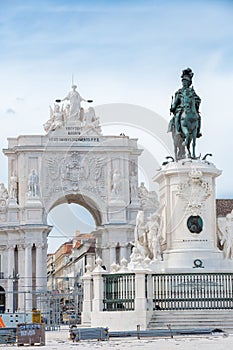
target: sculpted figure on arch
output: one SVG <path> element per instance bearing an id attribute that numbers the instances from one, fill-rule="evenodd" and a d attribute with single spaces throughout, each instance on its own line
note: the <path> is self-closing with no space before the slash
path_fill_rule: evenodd
<path id="1" fill-rule="evenodd" d="M 47 133 L 55 130 L 62 127 L 64 123 L 64 116 L 63 105 L 61 109 L 58 104 L 54 104 L 54 110 L 50 105 L 50 119 L 44 124 L 43 124 L 45 132 Z"/>
<path id="2" fill-rule="evenodd" d="M 96 116 L 95 111 L 93 107 L 89 107 L 87 111 L 85 113 L 84 111 L 83 121 L 83 125 L 85 129 L 95 130 L 97 133 L 97 134 L 101 135 L 101 130 L 100 121 L 99 117 Z"/>
<path id="3" fill-rule="evenodd" d="M 0 199 L 6 199 L 4 200 L 8 199 L 9 195 L 8 196 L 8 192 L 4 184 L 2 183 L 0 183 Z"/>
<path id="4" fill-rule="evenodd" d="M 112 181 L 112 194 L 115 195 L 119 195 L 121 187 L 121 178 L 122 180 L 121 173 L 117 170 L 119 169 L 115 169 L 113 174 Z"/>
<path id="5" fill-rule="evenodd" d="M 194 74 L 190 68 L 182 70 L 181 81 L 182 79 L 182 88 L 176 91 L 174 100 L 171 105 L 170 112 L 174 115 L 169 124 L 168 132 L 172 132 L 175 152 L 175 156 L 176 160 L 180 159 L 185 158 L 185 151 L 183 147 L 187 149 L 189 158 L 196 158 L 195 149 L 196 143 L 196 139 L 202 136 L 200 129 L 201 127 L 201 117 L 199 112 L 199 108 L 201 101 L 200 97 L 197 95 L 192 86 L 192 79 Z M 192 153 L 190 149 L 191 141 L 192 143 Z"/>
<path id="6" fill-rule="evenodd" d="M 81 119 L 81 114 L 80 116 L 81 110 L 81 103 L 82 101 L 86 101 L 87 102 L 76 90 L 77 86 L 76 85 L 72 85 L 72 89 L 68 94 L 62 101 L 68 100 L 69 102 L 69 118 L 76 117 L 79 119 Z"/>
<path id="7" fill-rule="evenodd" d="M 14 199 L 17 200 L 18 190 L 18 180 L 16 174 L 16 172 L 14 172 L 10 178 L 10 186 L 9 195 L 10 199 Z"/>
<path id="8" fill-rule="evenodd" d="M 37 197 L 39 194 L 39 178 L 37 174 L 35 169 L 32 169 L 30 175 L 29 173 L 28 186 L 28 197 Z"/>

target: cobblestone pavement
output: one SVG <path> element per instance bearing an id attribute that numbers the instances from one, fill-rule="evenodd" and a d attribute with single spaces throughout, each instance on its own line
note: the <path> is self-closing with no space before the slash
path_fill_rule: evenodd
<path id="1" fill-rule="evenodd" d="M 63 328 L 59 331 L 54 331 L 46 332 L 46 346 L 20 346 L 20 349 L 35 350 L 72 350 L 76 349 L 80 350 L 89 349 L 99 349 L 108 350 L 112 349 L 117 350 L 126 350 L 130 349 L 135 350 L 152 350 L 156 349 L 161 350 L 174 350 L 172 349 L 181 350 L 220 350 L 233 349 L 233 335 L 225 336 L 220 335 L 200 336 L 194 336 L 167 338 L 144 338 L 140 339 L 132 338 L 111 338 L 107 341 L 85 340 L 73 343 L 69 338 L 69 333 L 68 328 Z M 12 348 L 12 345 L 5 345 L 1 344 L 0 349 Z"/>

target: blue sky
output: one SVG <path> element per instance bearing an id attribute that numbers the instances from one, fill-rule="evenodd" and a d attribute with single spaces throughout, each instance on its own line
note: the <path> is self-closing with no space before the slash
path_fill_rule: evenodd
<path id="1" fill-rule="evenodd" d="M 145 1 L 69 1 L 8 1 L 1 4 L 1 43 L 2 53 L 1 60 L 7 60 L 22 67 L 29 63 L 31 67 L 39 63 L 59 67 L 66 62 L 70 65 L 85 64 L 92 71 L 118 68 L 123 63 L 122 71 L 128 71 L 128 66 L 134 72 L 134 66 L 140 64 L 147 65 L 147 69 L 155 68 L 159 64 L 171 64 L 171 55 L 173 64 L 189 60 L 191 56 L 194 63 L 200 64 L 205 57 L 208 61 L 210 54 L 218 50 L 227 58 L 232 52 L 231 42 L 232 36 L 232 5 L 230 1 Z M 198 56 L 196 50 L 202 51 Z"/>
<path id="2" fill-rule="evenodd" d="M 233 53 L 232 43 L 233 29 L 232 22 L 233 4 L 228 1 L 82 1 L 5 1 L 1 6 L 0 20 L 1 72 L 8 80 L 13 99 L 17 89 L 19 97 L 29 95 L 32 89 L 38 97 L 42 87 L 50 89 L 48 99 L 70 85 L 72 73 L 85 91 L 90 90 L 97 95 L 95 100 L 97 104 L 123 101 L 138 102 L 156 108 L 156 104 L 146 100 L 148 92 L 145 88 L 153 89 L 154 96 L 158 85 L 169 92 L 169 83 L 173 80 L 173 86 L 178 85 L 178 75 L 183 67 L 189 65 L 200 76 L 210 74 L 223 76 L 232 73 L 233 63 L 231 58 Z M 124 94 L 133 87 L 134 101 Z M 112 84 L 110 91 L 104 87 Z M 96 93 L 97 86 L 101 94 Z"/>
<path id="3" fill-rule="evenodd" d="M 96 104 L 116 102 L 137 103 L 152 109 L 164 116 L 167 111 L 167 100 L 179 83 L 180 71 L 187 66 L 191 66 L 195 73 L 196 83 L 208 91 L 209 84 L 206 80 L 203 85 L 202 80 L 211 78 L 210 85 L 219 79 L 225 79 L 227 83 L 232 84 L 233 28 L 232 24 L 233 4 L 227 1 L 73 1 L 6 1 L 1 4 L 0 23 L 0 69 L 2 84 L 0 92 L 3 99 L 7 101 L 0 106 L 0 117 L 7 111 L 11 116 L 23 105 L 32 104 L 40 119 L 45 115 L 47 106 L 60 94 L 64 94 L 70 86 L 72 74 L 79 83 L 83 94 L 93 94 Z M 38 131 L 42 124 L 38 121 Z"/>
<path id="4" fill-rule="evenodd" d="M 232 108 L 233 82 L 233 1 L 182 1 L 145 1 L 85 1 L 73 0 L 23 1 L 1 1 L 0 24 L 0 148 L 7 147 L 7 137 L 22 134 L 44 133 L 42 125 L 49 118 L 49 107 L 56 98 L 65 97 L 70 88 L 73 75 L 82 96 L 94 99 L 95 106 L 112 103 L 123 103 L 139 105 L 152 110 L 168 121 L 171 96 L 180 86 L 180 75 L 182 70 L 189 66 L 194 72 L 193 84 L 198 94 L 202 99 L 201 109 L 203 124 L 203 137 L 199 142 L 199 148 L 214 154 L 213 161 L 223 172 L 217 183 L 217 197 L 233 198 L 232 175 L 233 169 L 231 152 L 233 148 L 233 112 Z M 1 181 L 7 182 L 6 159 L 0 154 Z"/>

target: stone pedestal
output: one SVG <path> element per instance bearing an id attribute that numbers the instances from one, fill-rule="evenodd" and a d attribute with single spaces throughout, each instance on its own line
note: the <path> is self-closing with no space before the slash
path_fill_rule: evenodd
<path id="1" fill-rule="evenodd" d="M 28 199 L 25 206 L 25 210 L 24 217 L 25 223 L 40 224 L 44 223 L 43 222 L 43 207 L 41 202 L 39 198 L 35 197 L 33 197 Z"/>
<path id="2" fill-rule="evenodd" d="M 146 271 L 141 270 L 137 270 L 135 274 L 135 311 L 140 313 L 141 312 L 145 312 L 147 309 L 147 303 L 145 285 L 145 279 Z"/>
<path id="3" fill-rule="evenodd" d="M 88 272 L 83 276 L 84 290 L 83 308 L 82 315 L 82 324 L 85 325 L 90 326 L 91 322 L 92 301 L 92 277 L 90 272 Z"/>
<path id="4" fill-rule="evenodd" d="M 126 213 L 126 205 L 124 201 L 120 200 L 111 200 L 109 204 L 108 214 L 108 218 L 110 223 L 125 223 L 127 222 Z"/>
<path id="5" fill-rule="evenodd" d="M 12 224 L 18 224 L 19 222 L 19 207 L 15 199 L 9 199 L 8 206 L 8 222 Z"/>
<path id="6" fill-rule="evenodd" d="M 213 164 L 205 161 L 197 160 L 181 160 L 183 161 L 169 163 L 154 177 L 154 181 L 159 183 L 160 198 L 161 204 L 164 208 L 162 214 L 164 243 L 163 262 L 161 265 L 162 272 L 183 272 L 187 271 L 192 272 L 220 271 L 233 269 L 231 261 L 224 260 L 223 253 L 219 250 L 217 245 L 215 183 L 215 179 L 222 173 Z"/>
<path id="7" fill-rule="evenodd" d="M 94 292 L 94 296 L 92 305 L 93 309 L 93 313 L 97 313 L 103 310 L 103 280 L 102 275 L 106 272 L 99 266 L 97 266 L 93 272 L 93 276 Z"/>

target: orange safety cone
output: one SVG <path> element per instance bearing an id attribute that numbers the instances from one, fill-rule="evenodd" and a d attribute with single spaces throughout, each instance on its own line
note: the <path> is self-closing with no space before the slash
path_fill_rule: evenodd
<path id="1" fill-rule="evenodd" d="M 1 316 L 0 317 L 0 328 L 5 328 L 6 327 L 4 322 Z"/>

